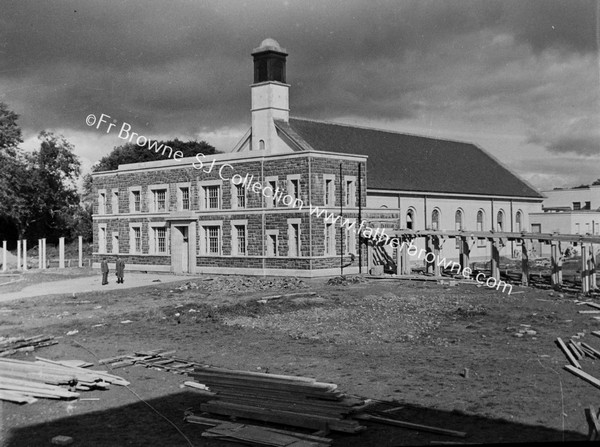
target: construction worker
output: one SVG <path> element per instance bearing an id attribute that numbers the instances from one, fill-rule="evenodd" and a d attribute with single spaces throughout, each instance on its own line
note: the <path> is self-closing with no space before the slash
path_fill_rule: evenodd
<path id="1" fill-rule="evenodd" d="M 108 283 L 108 277 L 109 269 L 108 264 L 106 260 L 106 258 L 102 258 L 101 264 L 102 280 L 102 285 L 107 285 Z"/>

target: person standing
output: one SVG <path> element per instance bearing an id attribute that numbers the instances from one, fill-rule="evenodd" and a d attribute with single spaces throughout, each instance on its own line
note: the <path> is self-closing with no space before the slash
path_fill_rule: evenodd
<path id="1" fill-rule="evenodd" d="M 108 283 L 108 277 L 109 269 L 108 264 L 106 260 L 106 258 L 103 258 L 101 262 L 102 281 L 102 285 L 107 285 Z"/>
<path id="2" fill-rule="evenodd" d="M 116 269 L 117 283 L 119 283 L 123 284 L 124 282 L 124 274 L 125 264 L 123 259 L 118 259 L 116 262 Z"/>

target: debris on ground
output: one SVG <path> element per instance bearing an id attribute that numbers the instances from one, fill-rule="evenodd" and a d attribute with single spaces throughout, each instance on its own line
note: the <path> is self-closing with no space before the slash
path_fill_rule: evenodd
<path id="1" fill-rule="evenodd" d="M 359 275 L 346 275 L 342 276 L 339 276 L 328 279 L 327 285 L 334 286 L 347 286 L 353 284 L 364 283 L 368 281 L 365 278 Z"/>
<path id="2" fill-rule="evenodd" d="M 148 351 L 141 351 L 130 354 L 122 355 L 100 360 L 99 365 L 108 364 L 111 370 L 135 365 L 139 365 L 158 370 L 167 371 L 179 374 L 185 374 L 193 371 L 193 367 L 200 365 L 190 360 L 180 359 L 171 356 L 177 351 L 169 351 L 159 349 Z"/>
<path id="3" fill-rule="evenodd" d="M 14 354 L 18 352 L 30 352 L 37 348 L 47 346 L 53 345 L 58 343 L 53 336 L 41 335 L 30 337 L 0 337 L 0 357 L 3 357 Z"/>
<path id="4" fill-rule="evenodd" d="M 308 288 L 309 286 L 304 280 L 294 277 L 261 278 L 249 276 L 227 276 L 225 277 L 217 276 L 208 281 L 189 281 L 174 289 L 180 291 L 193 290 L 231 292 L 235 293 L 266 290 L 271 289 L 287 289 L 292 290 L 297 289 Z"/>

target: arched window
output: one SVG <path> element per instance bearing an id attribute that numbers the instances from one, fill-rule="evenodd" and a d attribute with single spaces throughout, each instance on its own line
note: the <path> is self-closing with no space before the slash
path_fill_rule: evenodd
<path id="1" fill-rule="evenodd" d="M 265 144 L 264 140 L 260 140 L 259 143 L 259 150 L 264 150 L 265 148 Z"/>
<path id="2" fill-rule="evenodd" d="M 479 231 L 484 231 L 484 214 L 483 210 L 479 210 L 477 214 L 476 230 Z"/>
<path id="3" fill-rule="evenodd" d="M 462 209 L 461 211 L 460 209 L 456 211 L 455 216 L 455 230 L 457 231 L 461 231 L 463 228 L 463 216 Z"/>
<path id="4" fill-rule="evenodd" d="M 496 230 L 499 232 L 505 231 L 504 230 L 504 212 L 501 210 L 499 210 L 497 214 Z"/>
<path id="5" fill-rule="evenodd" d="M 521 211 L 517 211 L 515 218 L 515 231 L 517 232 L 521 232 L 522 230 L 522 213 Z"/>
<path id="6" fill-rule="evenodd" d="M 409 209 L 406 215 L 406 229 L 412 230 L 415 228 L 414 221 L 414 211 L 411 209 Z"/>
<path id="7" fill-rule="evenodd" d="M 435 231 L 435 230 L 439 230 L 440 226 L 439 221 L 440 223 L 440 214 L 439 210 L 435 209 L 434 209 L 432 213 L 432 216 L 431 229 Z"/>

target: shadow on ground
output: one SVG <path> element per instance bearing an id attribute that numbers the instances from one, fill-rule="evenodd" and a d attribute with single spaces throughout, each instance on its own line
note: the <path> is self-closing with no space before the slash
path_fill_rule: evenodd
<path id="1" fill-rule="evenodd" d="M 15 428 L 6 434 L 6 447 L 35 447 L 50 444 L 52 438 L 58 435 L 65 435 L 74 438 L 72 446 L 109 447 L 132 446 L 226 446 L 230 443 L 202 438 L 203 426 L 183 422 L 184 410 L 189 409 L 200 415 L 199 406 L 206 399 L 191 391 L 183 391 L 178 393 L 147 401 L 155 410 L 169 419 L 185 434 L 190 443 L 171 425 L 144 402 L 140 402 L 103 411 L 89 412 L 85 414 L 48 421 L 44 423 Z M 393 412 L 384 413 L 387 417 L 468 433 L 465 439 L 364 422 L 368 430 L 358 435 L 332 433 L 333 446 L 354 447 L 387 447 L 409 445 L 429 445 L 431 441 L 457 443 L 516 443 L 582 441 L 586 439 L 581 433 L 559 431 L 539 426 L 532 426 L 506 421 L 424 408 L 397 402 L 387 402 L 379 405 L 378 411 L 395 408 Z M 5 404 L 4 411 L 11 411 L 11 404 Z"/>

